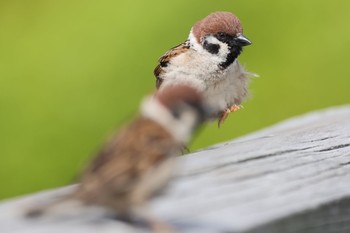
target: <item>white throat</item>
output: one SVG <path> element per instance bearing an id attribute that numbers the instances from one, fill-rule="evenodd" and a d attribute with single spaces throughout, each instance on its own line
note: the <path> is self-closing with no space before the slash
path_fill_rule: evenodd
<path id="1" fill-rule="evenodd" d="M 167 130 L 173 137 L 177 141 L 185 144 L 189 141 L 192 129 L 192 127 L 182 123 L 177 122 L 167 108 L 162 105 L 154 96 L 149 96 L 142 101 L 141 108 L 141 113 L 143 116 L 152 120 L 159 124 Z"/>

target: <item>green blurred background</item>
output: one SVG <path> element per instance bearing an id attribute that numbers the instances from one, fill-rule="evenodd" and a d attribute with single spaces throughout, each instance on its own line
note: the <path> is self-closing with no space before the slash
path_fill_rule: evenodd
<path id="1" fill-rule="evenodd" d="M 104 0 L 100 1 L 74 0 L 50 1 L 0 0 L 0 198 L 7 198 L 31 192 L 64 185 L 72 182 L 89 156 L 94 153 L 108 135 L 136 113 L 142 97 L 154 90 L 154 78 L 152 72 L 158 58 L 171 47 L 185 40 L 192 24 L 211 12 L 221 10 L 233 12 L 239 16 L 245 29 L 245 34 L 254 44 L 246 48 L 240 59 L 249 71 L 257 73 L 261 76 L 253 80 L 250 87 L 253 97 L 244 104 L 244 109 L 232 115 L 219 130 L 215 124 L 208 125 L 194 141 L 190 149 L 195 150 L 251 132 L 289 117 L 317 109 L 349 103 L 350 70 L 349 65 L 350 43 L 350 1 L 295 0 L 291 1 L 276 0 L 266 1 L 227 0 L 127 1 Z"/>

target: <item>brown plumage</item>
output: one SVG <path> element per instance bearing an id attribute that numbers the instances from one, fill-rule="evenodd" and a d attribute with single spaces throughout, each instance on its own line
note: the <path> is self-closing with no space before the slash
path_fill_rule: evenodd
<path id="1" fill-rule="evenodd" d="M 193 27 L 192 32 L 195 37 L 197 40 L 197 42 L 200 42 L 201 38 L 206 35 L 218 33 L 216 32 L 222 32 L 227 34 L 233 36 L 240 33 L 243 33 L 243 29 L 238 17 L 229 12 L 216 12 L 209 15 L 203 19 L 197 22 Z"/>
<path id="2" fill-rule="evenodd" d="M 141 205 L 150 198 L 157 193 L 157 189 L 164 185 L 159 183 L 159 187 L 152 188 L 141 195 L 138 188 L 143 181 L 149 176 L 151 171 L 162 165 L 165 161 L 174 156 L 180 155 L 183 147 L 183 145 L 175 140 L 165 129 L 155 122 L 149 119 L 140 117 L 125 128 L 114 138 L 109 141 L 97 155 L 91 164 L 84 173 L 80 187 L 72 197 L 82 200 L 85 203 L 102 205 L 117 210 L 119 215 L 127 215 L 131 206 Z M 165 174 L 170 176 L 170 167 L 169 174 Z"/>
<path id="3" fill-rule="evenodd" d="M 243 35 L 243 28 L 238 17 L 229 12 L 214 12 L 194 24 L 185 42 L 172 48 L 159 59 L 159 63 L 154 70 L 154 74 L 156 78 L 156 87 L 159 91 L 168 86 L 182 84 L 190 85 L 198 90 L 201 94 L 205 103 L 212 111 L 212 119 L 218 118 L 218 125 L 225 121 L 229 113 L 240 109 L 241 103 L 247 98 L 247 94 L 250 73 L 245 71 L 238 61 L 238 57 L 242 52 L 244 47 L 250 45 L 251 41 Z"/>
<path id="4" fill-rule="evenodd" d="M 176 85 L 169 88 L 167 88 L 163 90 L 158 92 L 155 94 L 160 103 L 164 105 L 165 106 L 174 106 L 179 103 L 178 99 L 180 95 L 182 99 L 186 100 L 185 102 L 192 107 L 197 108 L 199 107 L 202 108 L 202 97 L 197 90 L 189 86 L 183 85 Z"/>
<path id="5" fill-rule="evenodd" d="M 100 205 L 108 207 L 114 210 L 121 216 L 125 218 L 133 214 L 134 208 L 142 206 L 152 197 L 158 193 L 167 183 L 172 173 L 175 158 L 182 153 L 184 145 L 194 129 L 204 118 L 204 113 L 201 97 L 196 90 L 190 87 L 181 85 L 168 88 L 154 96 L 145 100 L 142 105 L 141 115 L 122 130 L 105 145 L 92 162 L 83 175 L 80 186 L 77 191 L 73 194 L 73 198 L 83 201 L 83 203 Z"/>
<path id="6" fill-rule="evenodd" d="M 154 74 L 156 78 L 156 88 L 158 88 L 161 86 L 163 79 L 160 77 L 161 75 L 164 71 L 163 67 L 166 67 L 171 59 L 178 55 L 183 53 L 190 49 L 189 41 L 187 39 L 186 41 L 172 48 L 162 56 L 160 57 L 159 62 L 159 63 L 154 70 Z"/>
<path id="7" fill-rule="evenodd" d="M 154 231 L 158 228 L 157 232 L 162 232 L 168 226 L 152 216 L 145 207 L 150 198 L 154 197 L 166 186 L 172 175 L 176 157 L 181 154 L 185 144 L 189 140 L 192 133 L 205 117 L 201 97 L 195 89 L 182 85 L 167 88 L 153 96 L 146 98 L 142 103 L 140 116 L 125 127 L 105 144 L 82 175 L 81 182 L 76 190 L 65 198 L 46 206 L 32 209 L 25 216 L 32 217 L 38 217 L 66 203 L 75 203 L 96 206 L 101 206 L 112 211 L 122 220 L 132 220 L 136 217 L 146 222 Z M 67 205 L 67 212 L 70 211 Z"/>

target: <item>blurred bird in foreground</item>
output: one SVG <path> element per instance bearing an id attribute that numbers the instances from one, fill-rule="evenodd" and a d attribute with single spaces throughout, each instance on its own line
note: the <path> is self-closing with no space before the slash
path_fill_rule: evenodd
<path id="1" fill-rule="evenodd" d="M 205 118 L 205 112 L 200 94 L 194 89 L 188 86 L 180 85 L 165 89 L 154 96 L 146 98 L 142 103 L 140 116 L 123 129 L 104 146 L 84 172 L 80 184 L 75 192 L 65 199 L 68 200 L 77 200 L 84 204 L 102 206 L 115 211 L 119 219 L 131 220 L 135 217 L 143 219 L 153 228 L 157 227 L 158 222 L 151 218 L 145 207 L 148 200 L 164 188 L 171 177 L 177 156 L 181 154 L 185 144 L 189 141 L 193 132 Z M 31 217 L 42 215 L 52 207 L 30 210 L 26 215 Z"/>
<path id="2" fill-rule="evenodd" d="M 227 118 L 229 113 L 238 110 L 242 102 L 248 95 L 248 87 L 249 75 L 239 63 L 237 59 L 241 53 L 244 46 L 250 45 L 251 41 L 246 38 L 243 34 L 243 28 L 238 18 L 230 12 L 215 12 L 194 24 L 186 41 L 169 50 L 160 58 L 159 63 L 154 70 L 154 74 L 156 77 L 156 84 L 157 88 L 161 89 L 171 85 L 183 84 L 190 85 L 202 93 L 205 103 L 212 108 L 212 118 L 218 118 L 218 126 Z"/>

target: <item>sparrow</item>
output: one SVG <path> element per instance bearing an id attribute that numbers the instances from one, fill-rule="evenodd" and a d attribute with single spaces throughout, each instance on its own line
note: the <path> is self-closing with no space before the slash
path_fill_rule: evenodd
<path id="1" fill-rule="evenodd" d="M 106 207 L 116 213 L 120 220 L 130 220 L 134 216 L 144 218 L 150 225 L 152 229 L 160 223 L 142 213 L 149 199 L 153 197 L 166 186 L 173 172 L 176 157 L 181 154 L 184 146 L 190 139 L 193 132 L 205 118 L 205 111 L 200 94 L 192 87 L 181 85 L 177 85 L 165 89 L 155 95 L 145 98 L 141 105 L 140 116 L 133 121 L 105 144 L 82 174 L 81 182 L 76 190 L 65 199 L 79 201 L 83 204 Z M 42 215 L 42 210 L 31 211 L 27 216 Z"/>
<path id="2" fill-rule="evenodd" d="M 157 89 L 161 89 L 171 85 L 183 84 L 190 85 L 198 90 L 203 96 L 204 101 L 212 110 L 212 118 L 218 118 L 218 127 L 226 119 L 229 113 L 238 110 L 242 102 L 248 95 L 248 89 L 249 75 L 239 63 L 237 59 L 241 53 L 244 46 L 250 45 L 251 41 L 244 36 L 242 26 L 238 18 L 233 14 L 229 12 L 215 12 L 194 24 L 190 31 L 188 39 L 184 42 L 174 47 L 167 52 L 159 59 L 159 63 L 154 70 L 154 74 L 156 78 L 156 85 Z"/>

